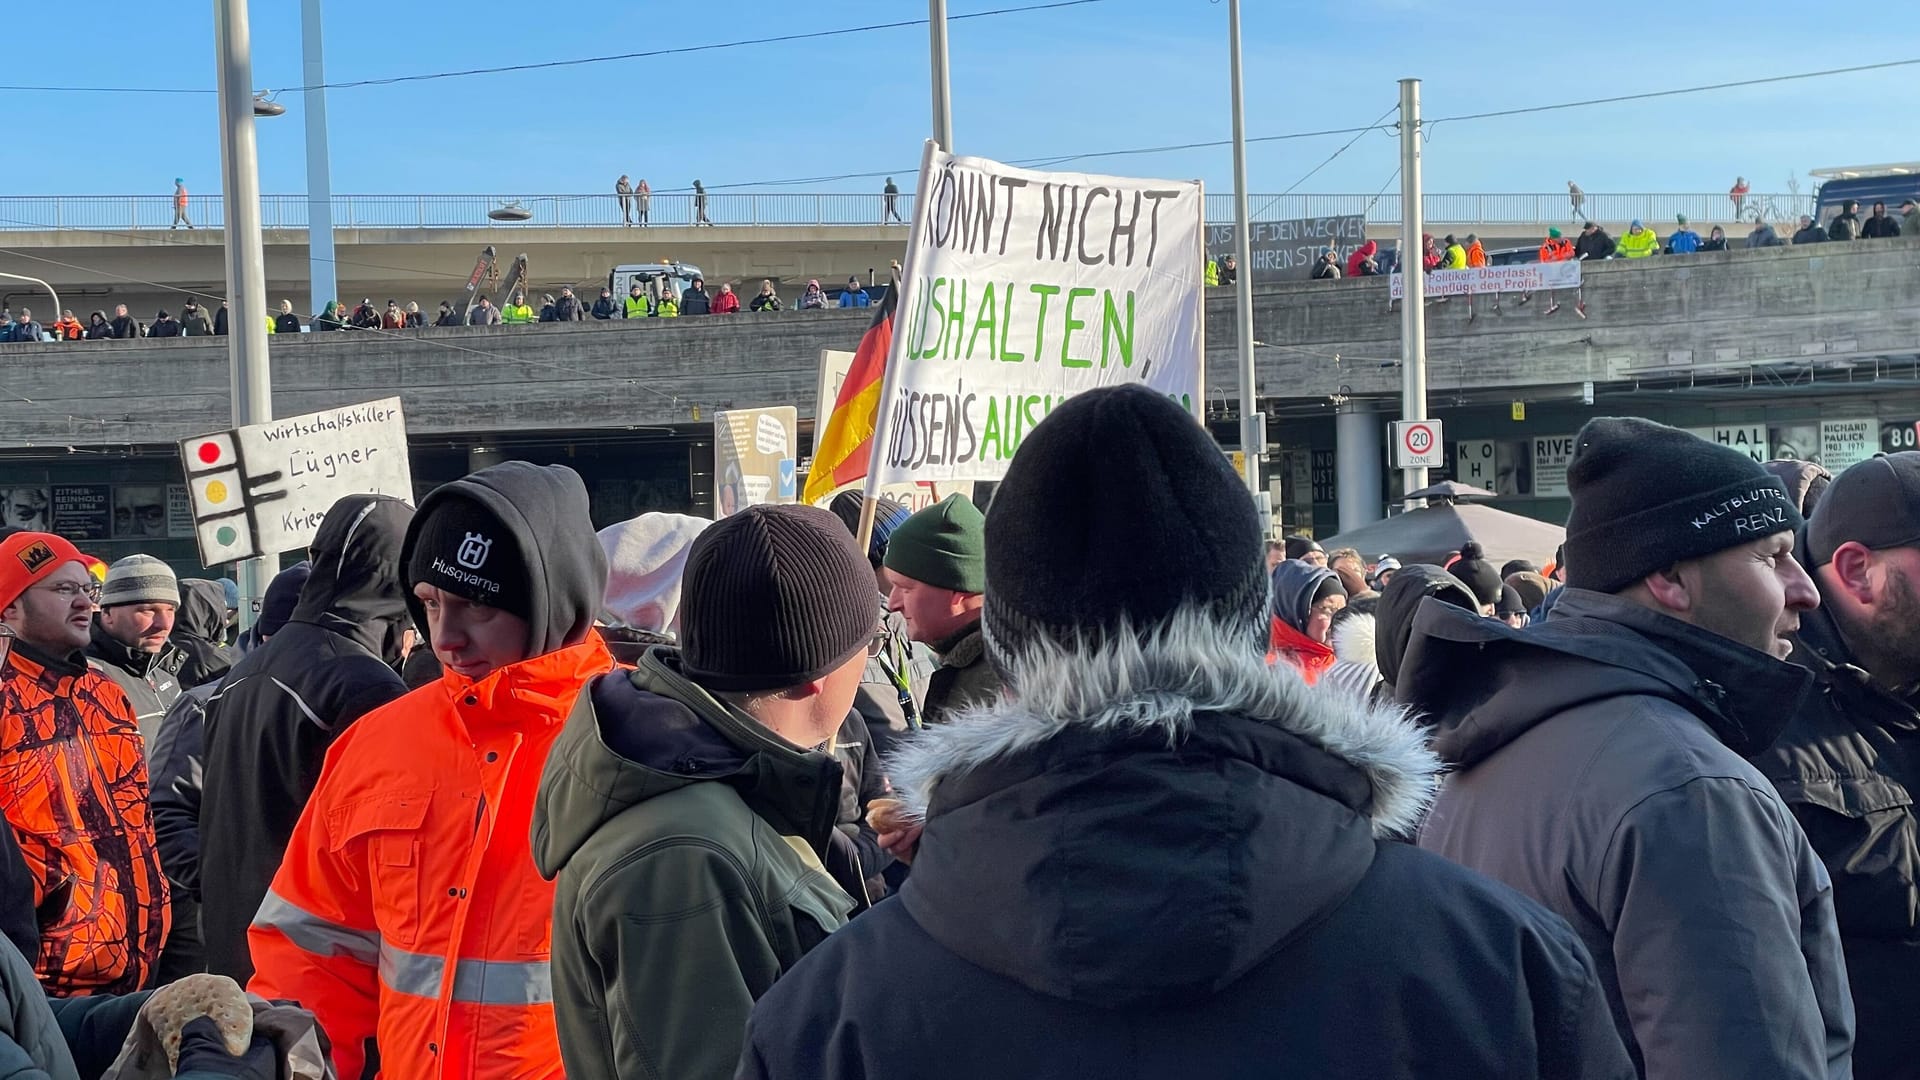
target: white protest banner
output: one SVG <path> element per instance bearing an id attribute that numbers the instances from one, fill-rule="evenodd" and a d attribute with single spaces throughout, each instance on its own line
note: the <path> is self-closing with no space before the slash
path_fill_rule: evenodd
<path id="1" fill-rule="evenodd" d="M 1533 495 L 1540 497 L 1564 497 L 1568 495 L 1567 471 L 1574 448 L 1575 436 L 1569 435 L 1541 436 L 1533 438 Z"/>
<path id="2" fill-rule="evenodd" d="M 1203 400 L 1203 194 L 1199 182 L 1146 180 L 1019 169 L 982 158 L 951 156 L 927 144 L 876 434 L 868 485 L 959 479 L 992 480 L 1002 476 L 1025 434 L 1062 400 L 1081 390 L 1127 382 L 1144 382 L 1198 416 Z"/>
<path id="3" fill-rule="evenodd" d="M 1825 420 L 1820 425 L 1821 464 L 1836 476 L 1849 467 L 1873 456 L 1880 450 L 1880 429 L 1878 420 L 1873 418 Z"/>
<path id="4" fill-rule="evenodd" d="M 1366 242 L 1366 221 L 1364 213 L 1321 217 L 1251 222 L 1249 226 L 1249 266 L 1240 269 L 1257 282 L 1280 280 L 1309 280 L 1324 250 L 1335 248 L 1343 273 L 1351 255 Z M 1206 226 L 1207 250 L 1216 258 L 1233 253 L 1237 228 L 1231 224 Z"/>
<path id="5" fill-rule="evenodd" d="M 747 507 L 764 504 L 789 504 L 796 501 L 799 482 L 797 471 L 797 409 L 794 405 L 718 412 L 714 415 L 715 518 L 723 518 Z"/>
<path id="6" fill-rule="evenodd" d="M 1582 280 L 1581 262 L 1576 261 L 1557 261 L 1429 272 L 1425 277 L 1425 296 L 1435 297 L 1578 288 Z M 1403 296 L 1404 284 L 1400 272 L 1390 275 L 1390 298 L 1399 299 Z"/>
<path id="7" fill-rule="evenodd" d="M 195 536 L 205 566 L 309 547 L 326 512 L 338 499 L 351 494 L 387 494 L 410 502 L 413 496 L 404 418 L 398 396 L 367 403 L 301 415 L 183 440 L 178 444 L 185 469 Z"/>
<path id="8" fill-rule="evenodd" d="M 842 350 L 821 350 L 811 451 L 817 455 L 822 432 L 855 356 L 854 352 Z M 883 485 L 878 492 L 879 497 L 899 503 L 913 513 L 935 504 L 955 493 L 972 499 L 974 484 L 971 480 L 924 481 Z M 842 491 L 861 491 L 864 481 L 856 480 L 835 489 L 815 501 L 815 505 L 825 507 Z M 804 490 L 807 475 L 803 471 L 800 484 Z"/>
<path id="9" fill-rule="evenodd" d="M 1768 433 L 1766 424 L 1740 424 L 1687 429 L 1692 433 L 1706 440 L 1741 451 L 1755 461 L 1763 464 L 1770 460 Z"/>

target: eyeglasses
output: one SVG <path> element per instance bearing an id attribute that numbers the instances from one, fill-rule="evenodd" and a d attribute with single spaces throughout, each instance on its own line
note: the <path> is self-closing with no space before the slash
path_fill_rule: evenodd
<path id="1" fill-rule="evenodd" d="M 98 604 L 103 595 L 103 584 L 96 582 L 90 582 L 84 585 L 66 582 L 49 586 L 38 586 L 32 591 L 41 591 L 51 593 L 61 598 L 65 602 L 69 603 L 83 594 L 90 602 Z"/>
<path id="2" fill-rule="evenodd" d="M 876 659 L 885 654 L 890 640 L 890 633 L 884 627 L 876 631 L 868 643 L 866 653 L 868 659 Z"/>

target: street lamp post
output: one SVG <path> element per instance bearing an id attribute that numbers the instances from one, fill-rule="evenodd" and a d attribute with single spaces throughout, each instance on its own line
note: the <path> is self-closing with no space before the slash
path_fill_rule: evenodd
<path id="1" fill-rule="evenodd" d="M 52 309 L 55 313 L 55 319 L 59 318 L 62 311 L 57 293 L 53 287 L 46 281 L 38 278 L 10 273 L 0 272 L 0 278 L 22 281 L 38 284 L 48 292 L 52 300 Z"/>
<path id="2" fill-rule="evenodd" d="M 267 306 L 250 55 L 250 33 L 246 0 L 214 0 L 222 161 L 227 295 L 231 311 L 228 341 L 233 422 L 239 427 L 271 420 L 272 408 L 266 324 Z M 243 623 L 251 623 L 252 603 L 262 599 L 269 580 L 278 568 L 278 555 L 267 555 L 242 561 L 237 568 Z"/>

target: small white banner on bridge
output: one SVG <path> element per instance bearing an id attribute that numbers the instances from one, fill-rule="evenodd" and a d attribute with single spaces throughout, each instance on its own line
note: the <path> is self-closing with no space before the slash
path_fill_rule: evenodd
<path id="1" fill-rule="evenodd" d="M 925 151 L 868 485 L 995 478 L 1002 476 L 1024 436 L 1061 401 L 1082 390 L 1139 381 L 1175 400 L 1196 417 L 1203 406 L 1203 190 L 1198 181 L 1169 181 L 1025 170 L 982 158 L 952 156 L 929 144 Z"/>
<path id="2" fill-rule="evenodd" d="M 1425 276 L 1425 296 L 1436 297 L 1578 288 L 1582 280 L 1582 264 L 1578 260 L 1434 271 Z M 1401 273 L 1393 273 L 1390 284 L 1390 297 L 1397 300 L 1403 296 L 1404 286 Z"/>
<path id="3" fill-rule="evenodd" d="M 411 502 L 413 497 L 405 425 L 399 397 L 392 397 L 362 404 L 295 416 L 182 440 L 179 445 L 185 469 L 195 534 L 204 566 L 309 547 L 327 511 L 340 498 L 354 494 L 385 494 Z"/>

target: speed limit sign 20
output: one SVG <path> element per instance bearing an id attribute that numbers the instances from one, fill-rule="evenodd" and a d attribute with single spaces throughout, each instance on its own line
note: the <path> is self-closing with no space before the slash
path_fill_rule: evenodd
<path id="1" fill-rule="evenodd" d="M 1394 455 L 1396 468 L 1436 468 L 1445 465 L 1445 457 L 1441 422 L 1437 420 L 1398 421 L 1394 425 Z"/>

